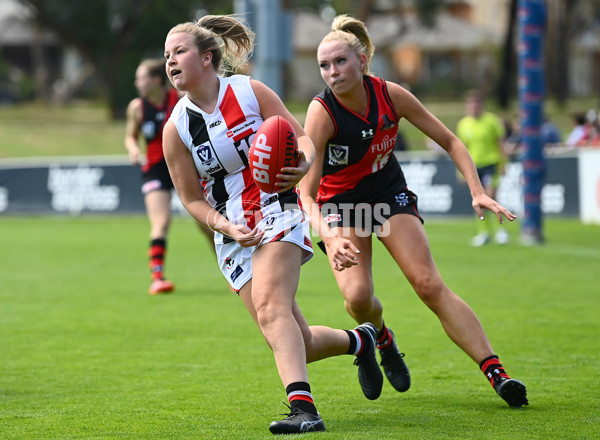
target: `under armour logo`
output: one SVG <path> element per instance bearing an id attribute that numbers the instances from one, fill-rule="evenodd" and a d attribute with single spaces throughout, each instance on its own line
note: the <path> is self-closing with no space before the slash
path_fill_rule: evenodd
<path id="1" fill-rule="evenodd" d="M 368 129 L 370 130 L 362 130 L 362 138 L 364 139 L 375 136 L 374 135 L 374 133 L 373 129 Z"/>

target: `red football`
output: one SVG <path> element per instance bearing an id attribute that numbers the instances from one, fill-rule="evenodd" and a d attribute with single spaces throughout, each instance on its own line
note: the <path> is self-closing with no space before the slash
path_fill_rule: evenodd
<path id="1" fill-rule="evenodd" d="M 274 185 L 280 180 L 276 179 L 276 175 L 281 173 L 280 171 L 282 167 L 296 166 L 298 161 L 297 152 L 297 140 L 295 132 L 291 124 L 284 118 L 277 115 L 266 119 L 259 127 L 255 135 L 249 150 L 249 164 L 253 178 L 257 186 L 263 191 L 269 193 L 275 193 L 281 188 Z"/>

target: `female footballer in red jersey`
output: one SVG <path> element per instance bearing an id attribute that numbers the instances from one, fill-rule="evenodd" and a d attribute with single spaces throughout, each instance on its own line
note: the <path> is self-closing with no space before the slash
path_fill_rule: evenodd
<path id="1" fill-rule="evenodd" d="M 394 333 L 384 324 L 382 303 L 374 294 L 371 234 L 375 233 L 392 256 L 422 301 L 436 314 L 448 336 L 472 359 L 478 364 L 498 394 L 511 406 L 522 406 L 528 403 L 524 384 L 508 376 L 494 352 L 484 330 L 472 309 L 445 284 L 434 262 L 417 207 L 417 196 L 408 189 L 403 173 L 392 151 L 396 140 L 399 120 L 405 118 L 444 148 L 465 178 L 473 199 L 472 205 L 479 217 L 483 217 L 483 209 L 491 210 L 502 223 L 502 215 L 512 222 L 516 216 L 485 194 L 469 152 L 458 138 L 427 110 L 415 96 L 397 84 L 371 76 L 369 66 L 374 50 L 365 24 L 348 16 L 338 16 L 333 22 L 331 31 L 319 44 L 317 57 L 321 75 L 328 87 L 310 103 L 304 129 L 315 144 L 316 154 L 313 165 L 300 184 L 303 205 L 311 218 L 312 226 L 319 234 L 345 301 L 347 311 L 357 323 L 372 322 L 379 328 L 377 342 L 385 374 L 395 389 L 405 392 L 410 386 L 410 374 L 396 345 Z"/>
<path id="2" fill-rule="evenodd" d="M 166 257 L 167 237 L 171 220 L 171 192 L 174 187 L 170 177 L 163 153 L 162 131 L 164 126 L 180 97 L 179 92 L 169 86 L 165 70 L 165 59 L 145 59 L 138 66 L 135 76 L 135 85 L 139 95 L 130 102 L 127 109 L 126 133 L 124 142 L 127 149 L 130 162 L 134 165 L 142 165 L 142 192 L 151 229 L 150 233 L 149 260 L 152 281 L 148 292 L 153 295 L 174 291 L 174 284 L 164 278 L 164 265 Z M 144 139 L 146 146 L 145 160 L 142 164 L 142 155 L 139 143 L 140 138 Z M 202 232 L 212 241 L 212 231 L 201 228 Z"/>

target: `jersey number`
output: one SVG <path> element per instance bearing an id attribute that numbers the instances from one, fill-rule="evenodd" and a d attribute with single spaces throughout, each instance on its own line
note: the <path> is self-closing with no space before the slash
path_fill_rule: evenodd
<path id="1" fill-rule="evenodd" d="M 387 163 L 389 159 L 390 155 L 393 150 L 390 150 L 385 153 L 381 154 L 378 154 L 373 163 L 372 169 L 372 173 L 374 173 L 382 169 Z"/>

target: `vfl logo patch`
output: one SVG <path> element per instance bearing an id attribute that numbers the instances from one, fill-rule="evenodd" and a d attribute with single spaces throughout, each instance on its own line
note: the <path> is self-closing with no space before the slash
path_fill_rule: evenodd
<path id="1" fill-rule="evenodd" d="M 208 164 L 213 160 L 213 156 L 210 147 L 206 145 L 203 145 L 197 148 L 197 154 L 199 158 L 203 164 Z"/>
<path id="2" fill-rule="evenodd" d="M 329 144 L 329 165 L 334 166 L 348 165 L 349 157 L 349 147 L 340 145 L 333 144 Z"/>
<path id="3" fill-rule="evenodd" d="M 209 174 L 215 173 L 221 171 L 223 168 L 217 160 L 214 154 L 210 145 L 199 145 L 195 150 L 196 155 L 200 161 L 205 172 Z"/>
<path id="4" fill-rule="evenodd" d="M 273 230 L 275 221 L 275 217 L 273 216 L 269 217 L 265 220 L 265 225 L 264 232 Z"/>
<path id="5" fill-rule="evenodd" d="M 142 124 L 141 128 L 141 132 L 144 137 L 148 139 L 151 139 L 155 137 L 157 131 L 156 128 L 156 124 L 152 121 L 147 121 Z"/>

